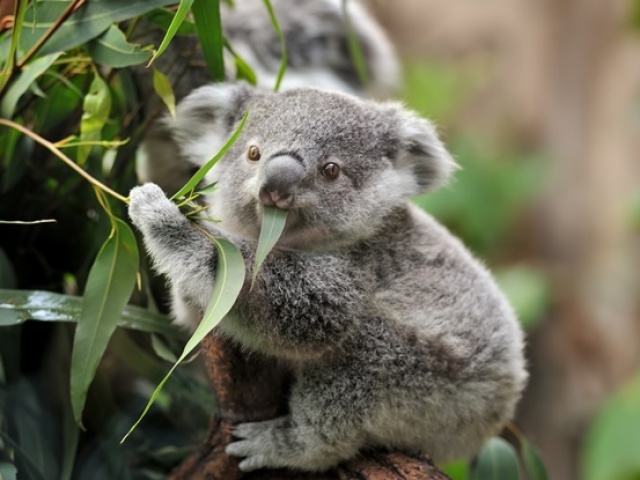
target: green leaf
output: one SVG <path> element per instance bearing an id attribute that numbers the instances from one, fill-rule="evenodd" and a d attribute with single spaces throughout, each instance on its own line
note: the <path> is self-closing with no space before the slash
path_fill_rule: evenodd
<path id="1" fill-rule="evenodd" d="M 0 92 L 3 90 L 10 78 L 12 70 L 15 64 L 15 58 L 22 33 L 22 28 L 24 23 L 24 19 L 27 9 L 27 2 L 18 0 L 14 2 L 17 9 L 13 12 L 15 15 L 11 36 L 11 42 L 6 53 L 6 58 L 4 55 L 0 55 L 0 60 L 3 70 L 0 75 Z M 5 53 L 3 44 L 3 51 L 0 53 Z"/>
<path id="2" fill-rule="evenodd" d="M 153 86 L 155 91 L 160 97 L 163 102 L 167 107 L 172 117 L 175 119 L 176 115 L 175 103 L 175 96 L 169 80 L 165 75 L 155 68 L 153 70 Z"/>
<path id="3" fill-rule="evenodd" d="M 148 61 L 152 53 L 141 49 L 140 45 L 128 43 L 125 34 L 115 25 L 111 25 L 106 32 L 95 39 L 89 42 L 86 46 L 88 53 L 96 63 L 116 68 L 121 68 L 140 64 Z"/>
<path id="4" fill-rule="evenodd" d="M 584 442 L 581 458 L 582 478 L 586 480 L 626 480 L 632 478 L 637 478 L 640 474 L 640 374 L 620 391 L 614 395 L 601 411 L 593 422 Z"/>
<path id="5" fill-rule="evenodd" d="M 221 82 L 225 80 L 225 73 L 223 51 L 224 45 L 220 11 L 220 0 L 194 0 L 192 8 L 192 12 L 199 40 L 201 45 L 207 68 L 213 82 Z"/>
<path id="6" fill-rule="evenodd" d="M 152 347 L 157 356 L 166 361 L 173 363 L 177 362 L 177 357 L 165 342 L 157 335 L 151 335 Z"/>
<path id="7" fill-rule="evenodd" d="M 11 118 L 14 112 L 19 100 L 37 78 L 49 68 L 60 55 L 60 53 L 54 53 L 37 59 L 28 64 L 24 69 L 10 85 L 3 97 L 0 103 L 0 115 L 6 118 Z"/>
<path id="8" fill-rule="evenodd" d="M 157 9 L 146 14 L 145 18 L 157 25 L 163 30 L 168 30 L 175 16 L 173 11 L 163 8 L 161 9 Z M 183 20 L 176 32 L 176 35 L 195 35 L 196 31 L 195 24 L 191 21 L 187 20 Z"/>
<path id="9" fill-rule="evenodd" d="M 32 460 L 25 450 L 8 436 L 4 431 L 0 430 L 0 438 L 13 449 L 16 457 L 21 461 L 27 478 L 35 480 L 46 480 L 43 474 L 34 464 Z"/>
<path id="10" fill-rule="evenodd" d="M 81 118 L 80 131 L 80 142 L 92 142 L 101 140 L 101 132 L 108 119 L 111 108 L 111 95 L 109 87 L 105 81 L 96 73 L 90 86 L 89 93 L 85 96 L 83 104 L 83 114 Z M 82 165 L 86 160 L 91 150 L 92 145 L 79 145 L 76 162 Z"/>
<path id="11" fill-rule="evenodd" d="M 81 316 L 78 322 L 74 339 L 71 369 L 71 401 L 76 422 L 80 423 L 88 389 L 107 345 L 133 289 L 138 268 L 139 258 L 136 240 L 129 226 L 121 220 L 116 219 L 112 233 L 101 249 L 90 271 L 84 296 Z"/>
<path id="12" fill-rule="evenodd" d="M 368 82 L 368 71 L 367 67 L 358 36 L 352 25 L 347 5 L 347 0 L 342 0 L 342 8 L 343 14 L 347 28 L 350 54 L 361 82 L 365 86 Z"/>
<path id="13" fill-rule="evenodd" d="M 288 61 L 286 47 L 286 40 L 278 21 L 272 6 L 270 0 L 263 0 L 265 6 L 269 15 L 272 24 L 280 40 L 281 50 L 281 61 L 274 88 L 275 93 L 279 90 L 281 82 L 286 71 Z"/>
<path id="14" fill-rule="evenodd" d="M 519 480 L 519 467 L 517 454 L 513 447 L 506 441 L 497 437 L 488 440 L 476 459 L 472 464 L 469 480 Z"/>
<path id="15" fill-rule="evenodd" d="M 236 69 L 236 80 L 244 80 L 253 85 L 257 85 L 257 77 L 254 71 L 248 63 L 240 56 L 239 56 L 225 37 L 224 42 L 225 48 L 231 53 L 234 58 Z"/>
<path id="16" fill-rule="evenodd" d="M 524 469 L 528 476 L 528 480 L 548 480 L 549 478 L 545 465 L 538 453 L 530 443 L 523 439 L 522 446 L 522 456 L 524 465 Z"/>
<path id="17" fill-rule="evenodd" d="M 16 466 L 12 464 L 7 462 L 0 462 L 0 480 L 16 480 L 17 476 L 17 471 Z"/>
<path id="18" fill-rule="evenodd" d="M 218 254 L 215 281 L 212 296 L 206 309 L 201 322 L 196 330 L 185 346 L 183 352 L 167 374 L 154 391 L 143 412 L 122 440 L 123 443 L 139 424 L 151 407 L 167 381 L 176 368 L 216 326 L 232 308 L 244 284 L 245 272 L 245 265 L 241 254 L 235 245 L 225 239 L 210 237 L 214 243 Z"/>
<path id="19" fill-rule="evenodd" d="M 451 478 L 451 480 L 467 480 L 469 477 L 469 465 L 467 461 L 460 460 L 451 463 L 447 465 L 442 468 L 443 472 Z"/>
<path id="20" fill-rule="evenodd" d="M 20 290 L 0 289 L 0 327 L 19 325 L 30 319 L 39 321 L 54 322 L 77 322 L 81 315 L 83 298 L 79 297 L 44 291 L 34 290 Z M 170 336 L 175 336 L 177 331 L 166 316 L 155 313 L 137 306 L 127 305 L 118 320 L 118 327 Z"/>
<path id="21" fill-rule="evenodd" d="M 47 41 L 39 52 L 41 54 L 66 51 L 83 44 L 103 33 L 114 23 L 120 22 L 146 13 L 156 8 L 175 4 L 176 0 L 150 0 L 142 1 L 120 0 L 92 0 L 87 2 L 66 20 Z M 68 1 L 48 0 L 41 0 L 30 4 L 25 17 L 24 27 L 20 41 L 21 46 L 24 51 L 28 51 L 56 21 L 68 5 Z"/>
<path id="22" fill-rule="evenodd" d="M 244 116 L 236 129 L 221 149 L 215 156 L 199 169 L 183 187 L 171 197 L 171 201 L 180 198 L 189 192 L 195 189 L 198 184 L 221 157 L 222 158 L 235 142 L 241 133 L 244 127 L 248 117 L 248 112 L 245 112 Z"/>
<path id="23" fill-rule="evenodd" d="M 152 64 L 165 50 L 178 31 L 186 16 L 190 10 L 194 0 L 181 0 L 178 8 L 172 20 L 160 45 L 149 62 L 148 66 Z M 154 77 L 154 87 L 155 85 L 155 75 Z"/>
<path id="24" fill-rule="evenodd" d="M 252 287 L 255 282 L 260 268 L 266 257 L 275 245 L 280 237 L 285 227 L 288 211 L 272 207 L 265 207 L 264 209 L 261 229 L 256 252 L 255 264 L 252 277 Z"/>

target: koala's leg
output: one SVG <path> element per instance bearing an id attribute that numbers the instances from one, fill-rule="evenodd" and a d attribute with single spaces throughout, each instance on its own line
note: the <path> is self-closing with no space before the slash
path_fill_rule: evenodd
<path id="1" fill-rule="evenodd" d="M 229 444 L 226 450 L 230 455 L 244 457 L 240 464 L 241 470 L 248 471 L 263 468 L 291 468 L 306 471 L 322 471 L 332 468 L 341 462 L 355 457 L 366 444 L 366 417 L 370 415 L 371 399 L 362 392 L 372 386 L 363 384 L 363 380 L 353 375 L 345 375 L 340 365 L 327 364 L 315 366 L 311 371 L 299 372 L 290 395 L 290 415 L 269 421 L 239 424 L 233 434 L 241 440 Z"/>
<path id="2" fill-rule="evenodd" d="M 143 234 L 146 247 L 153 259 L 155 269 L 169 278 L 172 284 L 173 296 L 183 302 L 184 298 L 192 299 L 199 307 L 204 308 L 212 294 L 217 257 L 215 247 L 211 241 L 194 227 L 173 202 L 168 199 L 160 188 L 154 184 L 146 184 L 133 189 L 130 194 L 129 214 L 132 221 Z"/>

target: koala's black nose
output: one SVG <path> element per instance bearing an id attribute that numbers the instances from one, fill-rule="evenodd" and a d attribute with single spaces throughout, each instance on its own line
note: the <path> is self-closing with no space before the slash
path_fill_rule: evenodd
<path id="1" fill-rule="evenodd" d="M 282 155 L 270 159 L 266 162 L 264 182 L 260 189 L 259 198 L 262 203 L 267 206 L 274 206 L 284 209 L 290 208 L 293 204 L 296 190 L 304 176 L 305 171 L 304 166 L 300 160 L 288 155 Z"/>

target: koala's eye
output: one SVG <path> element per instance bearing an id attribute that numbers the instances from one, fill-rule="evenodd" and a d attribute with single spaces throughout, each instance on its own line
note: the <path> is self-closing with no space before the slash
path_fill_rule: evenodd
<path id="1" fill-rule="evenodd" d="M 250 146 L 248 150 L 248 158 L 253 161 L 255 161 L 259 160 L 261 156 L 260 151 L 257 146 Z"/>
<path id="2" fill-rule="evenodd" d="M 325 164 L 322 169 L 322 175 L 326 178 L 332 180 L 336 179 L 338 176 L 340 172 L 340 168 L 338 164 L 332 162 L 328 162 L 330 163 Z"/>

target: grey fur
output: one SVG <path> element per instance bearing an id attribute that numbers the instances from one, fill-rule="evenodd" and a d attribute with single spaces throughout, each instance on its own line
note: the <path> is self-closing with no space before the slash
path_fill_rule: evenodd
<path id="1" fill-rule="evenodd" d="M 361 45 L 368 72 L 368 83 L 364 84 L 358 74 L 349 50 L 348 27 L 345 20 L 340 0 L 273 0 L 273 6 L 286 41 L 288 68 L 281 86 L 282 90 L 299 87 L 312 87 L 325 88 L 360 95 L 388 96 L 399 86 L 400 70 L 394 49 L 384 33 L 366 9 L 356 0 L 347 1 L 352 27 Z M 224 8 L 222 21 L 225 34 L 233 47 L 255 70 L 260 87 L 270 91 L 274 86 L 280 64 L 281 47 L 262 0 L 238 0 L 234 9 Z M 168 192 L 177 191 L 190 177 L 194 169 L 187 156 L 176 162 L 179 153 L 167 139 L 170 129 L 157 122 L 151 129 L 148 141 L 139 152 L 137 167 L 139 178 L 159 184 Z M 204 61 L 193 37 L 176 37 L 168 49 L 155 64 L 169 76 L 178 100 L 194 89 L 209 83 L 207 70 L 193 66 Z M 138 82 L 145 92 L 153 92 L 152 78 L 148 68 L 138 72 Z M 234 79 L 235 73 L 233 57 L 226 55 L 227 79 Z M 140 42 L 160 43 L 162 34 L 154 34 L 135 39 Z M 150 110 L 161 108 L 159 97 L 152 95 L 146 103 Z M 149 25 L 143 22 L 142 31 L 149 31 Z"/>
<path id="2" fill-rule="evenodd" d="M 233 242 L 241 250 L 250 271 L 258 235 L 262 209 L 260 192 L 269 174 L 269 164 L 277 159 L 277 169 L 294 168 L 296 172 L 282 187 L 293 198 L 284 234 L 262 267 L 253 291 L 245 287 L 231 313 L 221 323 L 218 329 L 248 349 L 282 359 L 292 366 L 295 378 L 289 401 L 290 415 L 270 421 L 239 425 L 227 452 L 242 458 L 242 470 L 287 467 L 310 471 L 327 469 L 367 448 L 385 447 L 428 452 L 439 462 L 473 455 L 488 436 L 496 433 L 511 418 L 526 381 L 522 333 L 512 311 L 486 269 L 443 227 L 408 201 L 411 195 L 442 185 L 456 166 L 429 123 L 394 103 L 377 103 L 333 92 L 302 88 L 278 94 L 259 92 L 243 85 L 223 85 L 199 88 L 180 105 L 176 124 L 165 122 L 180 153 L 199 164 L 218 148 L 218 139 L 229 134 L 246 108 L 250 119 L 236 144 L 215 167 L 207 181 L 218 181 L 218 190 L 210 197 L 211 214 L 222 222 L 202 227 Z M 152 183 L 131 191 L 130 217 L 142 233 L 157 270 L 171 281 L 176 320 L 192 326 L 212 295 L 216 259 L 215 248 Z M 341 165 L 339 178 L 329 181 L 321 172 L 327 162 Z M 250 160 L 246 154 L 250 145 L 260 148 L 260 160 Z"/>

